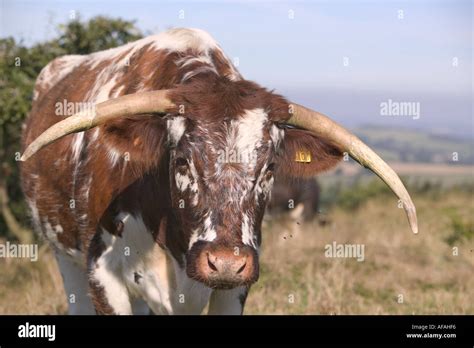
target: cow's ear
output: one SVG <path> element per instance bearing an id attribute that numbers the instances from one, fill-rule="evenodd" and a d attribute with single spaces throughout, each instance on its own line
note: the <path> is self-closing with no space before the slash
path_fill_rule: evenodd
<path id="1" fill-rule="evenodd" d="M 300 129 L 288 128 L 285 131 L 285 136 L 278 155 L 278 170 L 277 175 L 289 178 L 311 177 L 321 172 L 333 168 L 342 158 L 342 152 L 334 145 L 323 139 L 317 137 L 308 131 Z"/>
<path id="2" fill-rule="evenodd" d="M 145 171 L 151 168 L 158 166 L 162 157 L 166 150 L 166 142 L 167 136 L 166 121 L 158 117 L 142 118 L 132 117 L 122 119 L 118 119 L 104 125 L 101 141 L 107 144 L 107 148 L 114 149 L 113 155 L 117 156 L 120 161 L 127 161 L 127 165 L 138 170 Z"/>

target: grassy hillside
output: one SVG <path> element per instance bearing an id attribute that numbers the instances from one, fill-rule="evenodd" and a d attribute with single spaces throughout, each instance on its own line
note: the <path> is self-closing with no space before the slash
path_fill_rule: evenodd
<path id="1" fill-rule="evenodd" d="M 298 225 L 295 221 L 283 220 L 273 221 L 265 233 L 262 257 L 263 269 L 262 279 L 252 290 L 248 303 L 247 314 L 279 313 L 278 314 L 431 314 L 474 313 L 474 304 L 471 299 L 474 280 L 471 275 L 474 270 L 474 209 L 471 192 L 453 189 L 448 192 L 431 193 L 415 193 L 413 198 L 417 206 L 420 229 L 419 235 L 412 235 L 402 209 L 397 209 L 396 202 L 392 195 L 377 190 L 371 194 L 355 190 L 345 205 L 334 206 L 324 217 L 331 222 L 321 227 L 315 222 L 305 225 Z M 362 263 L 350 258 L 326 258 L 324 246 L 335 242 L 340 243 L 357 243 L 365 246 L 365 258 Z M 294 294 L 294 304 L 288 301 L 289 294 Z M 458 247 L 459 255 L 453 255 L 454 247 Z"/>
<path id="2" fill-rule="evenodd" d="M 473 140 L 457 138 L 453 137 L 428 133 L 410 129 L 396 128 L 388 128 L 373 126 L 366 126 L 355 129 L 354 133 L 358 135 L 362 140 L 372 147 L 385 159 L 389 161 L 406 162 L 439 163 L 462 164 L 474 164 Z M 453 153 L 458 153 L 458 161 L 453 161 Z"/>

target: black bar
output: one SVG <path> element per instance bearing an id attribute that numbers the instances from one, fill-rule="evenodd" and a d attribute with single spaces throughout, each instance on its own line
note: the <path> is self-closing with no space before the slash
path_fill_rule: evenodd
<path id="1" fill-rule="evenodd" d="M 154 345 L 158 347 L 164 344 L 185 344 L 191 347 L 196 344 L 217 345 L 224 346 L 228 344 L 246 345 L 251 343 L 259 345 L 280 344 L 291 347 L 298 346 L 341 345 L 348 346 L 365 345 L 417 346 L 474 347 L 474 316 L 244 316 L 240 317 L 200 316 L 125 316 L 117 317 L 81 316 L 0 316 L 0 348 L 19 346 L 70 346 L 111 345 L 124 344 L 134 346 Z M 19 338 L 19 327 L 26 324 L 33 325 L 55 325 L 55 341 L 49 341 L 47 337 L 39 338 Z M 431 335 L 436 334 L 456 334 L 451 338 L 446 337 L 438 338 L 431 337 L 415 338 L 407 337 L 407 334 Z"/>

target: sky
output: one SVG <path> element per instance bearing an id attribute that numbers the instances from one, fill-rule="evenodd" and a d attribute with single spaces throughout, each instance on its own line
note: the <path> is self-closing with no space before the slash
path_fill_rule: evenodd
<path id="1" fill-rule="evenodd" d="M 68 22 L 73 11 L 84 19 L 99 15 L 135 20 L 138 27 L 147 34 L 157 33 L 171 27 L 194 27 L 206 30 L 217 40 L 244 76 L 297 102 L 305 104 L 329 115 L 349 127 L 371 124 L 416 128 L 442 133 L 473 137 L 473 2 L 469 0 L 353 1 L 162 1 L 89 0 L 75 1 L 58 0 L 24 1 L 0 0 L 0 37 L 12 36 L 28 45 L 55 37 L 57 24 Z M 419 103 L 419 118 L 410 114 L 396 115 L 382 115 L 381 104 L 390 103 Z"/>

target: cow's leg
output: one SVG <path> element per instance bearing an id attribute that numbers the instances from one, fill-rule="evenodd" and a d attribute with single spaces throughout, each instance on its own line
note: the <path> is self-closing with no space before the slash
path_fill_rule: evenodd
<path id="1" fill-rule="evenodd" d="M 86 315 L 95 314 L 95 310 L 90 297 L 88 295 L 88 284 L 87 273 L 84 266 L 82 267 L 74 260 L 70 256 L 58 251 L 55 256 L 62 276 L 65 291 L 68 303 L 68 314 L 75 315 Z"/>
<path id="2" fill-rule="evenodd" d="M 200 283 L 188 277 L 184 269 L 180 267 L 176 260 L 171 256 L 167 256 L 162 252 L 160 247 L 156 246 L 153 262 L 144 264 L 142 269 L 135 269 L 133 273 L 138 272 L 141 276 L 134 279 L 138 281 L 133 283 L 135 291 L 141 295 L 148 305 L 154 314 L 165 314 L 194 315 L 201 314 L 203 310 L 208 303 L 212 290 Z M 133 274 L 129 270 L 128 274 Z"/>
<path id="3" fill-rule="evenodd" d="M 214 290 L 211 296 L 208 314 L 213 315 L 238 315 L 242 314 L 248 292 L 248 287 L 239 287 L 234 289 L 228 290 Z"/>
<path id="4" fill-rule="evenodd" d="M 119 314 L 127 315 L 132 314 L 132 307 L 128 290 L 119 273 L 108 265 L 107 256 L 102 256 L 98 258 L 97 262 L 92 263 L 90 270 L 90 277 L 89 281 L 92 298 L 97 314 Z"/>
<path id="5" fill-rule="evenodd" d="M 139 298 L 132 300 L 132 311 L 134 315 L 148 315 L 152 314 L 152 313 L 149 306 L 148 305 L 143 299 Z"/>
<path id="6" fill-rule="evenodd" d="M 118 248 L 114 248 L 114 237 L 107 232 L 102 233 L 97 233 L 92 240 L 89 249 L 88 259 L 89 281 L 89 285 L 92 298 L 97 314 L 123 314 L 125 315 L 132 314 L 131 298 L 121 272 L 122 260 L 124 256 L 124 252 Z"/>

